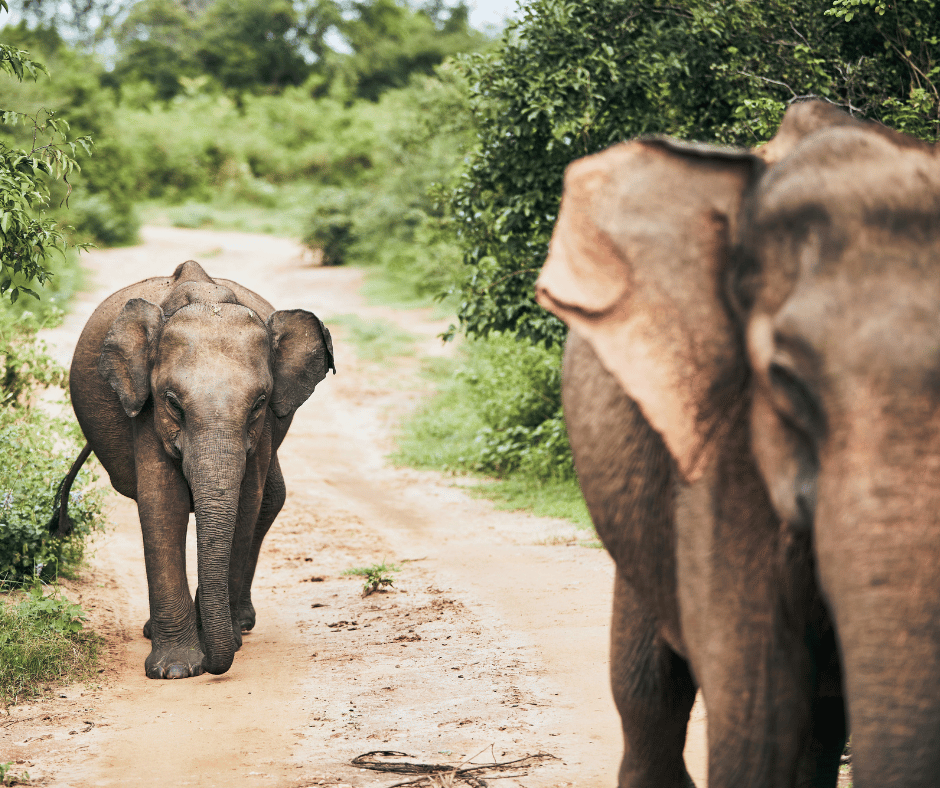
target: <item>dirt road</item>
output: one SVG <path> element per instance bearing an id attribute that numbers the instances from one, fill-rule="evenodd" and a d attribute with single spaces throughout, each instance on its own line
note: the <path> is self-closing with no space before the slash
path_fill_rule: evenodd
<path id="1" fill-rule="evenodd" d="M 97 543 L 84 581 L 67 586 L 108 642 L 100 684 L 69 687 L 50 700 L 15 707 L 0 722 L 0 761 L 15 760 L 14 772 L 28 771 L 33 783 L 45 786 L 384 786 L 410 778 L 352 767 L 352 758 L 373 750 L 395 750 L 424 763 L 505 761 L 545 752 L 558 758 L 500 782 L 501 786 L 613 786 L 620 749 L 619 725 L 607 684 L 607 631 L 613 570 L 606 552 L 578 545 L 575 529 L 563 522 L 498 511 L 439 474 L 392 468 L 386 462 L 396 422 L 421 397 L 416 358 L 386 359 L 380 364 L 358 361 L 339 328 L 334 330 L 338 375 L 329 377 L 298 412 L 280 455 L 288 490 L 287 503 L 264 544 L 254 597 L 259 619 L 227 674 L 176 681 L 151 681 L 142 672 L 149 645 L 140 632 L 148 613 L 140 533 L 134 503 L 115 494 L 108 505 L 112 527 Z M 361 272 L 310 266 L 295 243 L 265 236 L 147 227 L 140 247 L 91 252 L 85 258 L 91 281 L 63 326 L 45 336 L 65 364 L 92 309 L 109 293 L 146 276 L 167 275 L 182 261 L 196 258 L 211 275 L 238 280 L 281 308 L 310 308 L 327 323 L 340 313 L 393 321 L 419 337 L 419 356 L 450 352 L 435 338 L 445 325 L 422 310 L 402 311 L 366 306 L 358 294 Z M 403 565 L 391 591 L 362 598 L 360 579 L 341 576 L 344 570 L 385 560 Z M 694 778 L 704 785 L 703 713 L 696 710 L 687 755 Z"/>

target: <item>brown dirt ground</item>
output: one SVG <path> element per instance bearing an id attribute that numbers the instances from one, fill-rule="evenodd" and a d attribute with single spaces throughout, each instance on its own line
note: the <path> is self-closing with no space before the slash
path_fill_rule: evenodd
<path id="1" fill-rule="evenodd" d="M 430 310 L 397 310 L 367 306 L 358 295 L 363 273 L 354 269 L 313 267 L 294 242 L 263 236 L 196 230 L 145 228 L 141 246 L 93 252 L 84 257 L 91 281 L 62 327 L 45 334 L 64 364 L 93 308 L 115 289 L 149 276 L 167 275 L 182 261 L 196 258 L 211 275 L 237 280 L 282 308 L 309 308 L 326 321 L 344 312 L 393 321 L 421 338 L 418 357 L 386 359 L 381 364 L 358 361 L 339 328 L 333 331 L 339 374 L 329 377 L 299 411 L 280 454 L 288 489 L 287 504 L 267 538 L 253 595 L 259 618 L 228 674 L 175 681 L 148 681 L 142 667 L 150 646 L 140 632 L 148 611 L 139 527 L 133 502 L 113 494 L 109 502 L 110 529 L 96 544 L 82 580 L 66 584 L 68 593 L 89 611 L 91 624 L 107 641 L 100 683 L 54 689 L 50 698 L 13 707 L 0 720 L 0 762 L 14 760 L 13 773 L 29 772 L 31 784 L 46 786 L 385 786 L 412 778 L 357 769 L 350 760 L 370 750 L 396 750 L 424 763 L 504 761 L 547 752 L 559 759 L 500 780 L 504 787 L 613 786 L 621 747 L 618 721 L 607 684 L 607 631 L 613 570 L 606 552 L 580 545 L 583 535 L 564 522 L 505 512 L 467 494 L 458 479 L 387 465 L 397 421 L 426 393 L 416 372 L 421 356 L 452 352 L 435 338 L 448 322 L 434 319 Z M 392 590 L 362 597 L 360 579 L 341 576 L 344 570 L 384 560 L 403 565 Z M 704 710 L 695 707 L 686 758 L 700 787 L 706 771 Z"/>

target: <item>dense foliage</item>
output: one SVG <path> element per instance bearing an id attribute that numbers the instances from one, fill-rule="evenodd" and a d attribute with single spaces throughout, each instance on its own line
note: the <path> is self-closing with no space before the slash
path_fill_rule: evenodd
<path id="1" fill-rule="evenodd" d="M 43 202 L 34 204 L 54 221 L 60 240 L 110 245 L 133 242 L 140 226 L 134 211 L 134 183 L 131 164 L 114 124 L 115 108 L 113 93 L 102 87 L 103 67 L 92 57 L 72 50 L 54 29 L 42 28 L 31 30 L 22 24 L 2 30 L 5 42 L 42 57 L 51 78 L 25 81 L 4 87 L 3 109 L 16 110 L 26 122 L 13 125 L 14 115 L 5 116 L 0 131 L 0 146 L 36 151 L 35 160 L 47 159 L 43 175 L 36 179 L 37 193 L 43 197 Z M 76 143 L 84 147 L 79 166 L 70 158 Z M 96 142 L 93 151 L 90 147 L 92 138 Z M 66 131 L 73 141 L 65 140 Z"/>
<path id="2" fill-rule="evenodd" d="M 69 512 L 76 526 L 72 534 L 64 538 L 50 535 L 46 526 L 55 507 L 54 499 L 58 486 L 85 441 L 73 420 L 51 416 L 35 405 L 36 392 L 44 388 L 62 386 L 66 373 L 47 353 L 35 336 L 39 323 L 31 313 L 7 307 L 0 309 L 0 456 L 4 457 L 0 469 L 0 588 L 21 583 L 33 577 L 50 580 L 73 571 L 81 560 L 86 537 L 102 526 L 100 493 L 92 489 L 92 470 L 82 469 L 71 494 Z"/>
<path id="3" fill-rule="evenodd" d="M 287 86 L 309 84 L 318 94 L 375 100 L 386 90 L 405 86 L 413 73 L 429 74 L 448 56 L 480 47 L 485 39 L 469 26 L 467 5 L 433 0 L 420 5 L 391 0 L 278 0 L 261 3 L 251 0 L 140 0 L 134 3 L 117 0 L 24 0 L 23 13 L 32 24 L 53 25 L 85 43 L 90 49 L 104 40 L 115 43 L 119 55 L 109 82 L 126 95 L 162 100 L 186 93 L 196 81 L 223 88 L 235 97 L 245 93 L 275 93 Z"/>
<path id="4" fill-rule="evenodd" d="M 565 335 L 562 324 L 535 305 L 531 288 L 546 252 L 559 201 L 564 168 L 571 160 L 632 136 L 655 134 L 740 145 L 754 145 L 770 138 L 789 102 L 815 96 L 932 141 L 940 137 L 938 41 L 940 22 L 931 2 L 886 3 L 863 0 L 821 0 L 799 4 L 775 0 L 760 3 L 698 0 L 534 0 L 493 51 L 463 61 L 480 138 L 452 200 L 468 268 L 462 284 L 459 315 L 463 329 L 474 336 L 505 330 L 534 341 L 557 342 Z"/>
<path id="5" fill-rule="evenodd" d="M 493 334 L 485 341 L 470 341 L 456 363 L 447 363 L 438 384 L 440 396 L 427 404 L 407 426 L 400 442 L 399 459 L 409 463 L 461 472 L 472 471 L 502 477 L 520 473 L 534 480 L 572 480 L 574 475 L 560 404 L 560 351 L 517 341 L 511 337 Z"/>
<path id="6" fill-rule="evenodd" d="M 68 184 L 68 176 L 78 169 L 72 156 L 76 144 L 65 137 L 68 125 L 51 111 L 41 110 L 33 117 L 10 109 L 2 113 L 3 123 L 11 125 L 27 120 L 32 143 L 24 150 L 0 140 L 0 294 L 9 293 L 9 299 L 0 301 L 0 457 L 0 589 L 31 578 L 50 579 L 70 570 L 81 560 L 84 536 L 101 521 L 97 495 L 85 497 L 81 491 L 89 484 L 87 473 L 75 489 L 76 532 L 66 538 L 51 537 L 46 529 L 57 485 L 68 469 L 71 455 L 78 454 L 80 435 L 72 422 L 49 416 L 34 406 L 37 390 L 64 384 L 65 371 L 49 357 L 35 336 L 40 320 L 34 312 L 26 311 L 18 297 L 21 291 L 39 297 L 30 285 L 48 283 L 56 269 L 74 272 L 74 258 L 65 257 L 68 241 L 54 220 L 45 215 L 56 176 Z M 34 78 L 45 69 L 30 58 L 29 52 L 4 43 L 0 48 L 3 69 L 21 81 L 27 74 Z M 39 314 L 54 318 L 61 314 L 52 298 L 39 305 Z M 74 279 L 68 275 L 49 291 L 63 296 Z M 81 137 L 77 141 L 87 150 L 91 141 Z"/>
<path id="7" fill-rule="evenodd" d="M 0 296 L 6 295 L 15 303 L 22 291 L 38 297 L 32 287 L 44 284 L 51 274 L 51 258 L 54 253 L 63 254 L 69 245 L 62 229 L 46 212 L 51 200 L 50 179 L 61 177 L 65 183 L 78 166 L 73 157 L 77 144 L 88 150 L 91 141 L 83 137 L 71 142 L 66 137 L 69 126 L 53 112 L 41 109 L 32 115 L 17 110 L 8 104 L 9 94 L 4 94 L 5 107 L 0 107 L 0 121 L 10 127 L 25 127 L 28 143 L 22 147 L 0 136 Z M 21 82 L 27 76 L 35 80 L 46 68 L 31 58 L 28 52 L 8 44 L 0 44 L 0 69 Z M 6 10 L 6 0 L 0 0 L 0 9 Z"/>

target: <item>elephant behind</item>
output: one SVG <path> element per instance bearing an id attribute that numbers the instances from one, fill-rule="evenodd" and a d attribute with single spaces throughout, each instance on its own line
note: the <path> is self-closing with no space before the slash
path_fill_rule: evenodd
<path id="1" fill-rule="evenodd" d="M 701 688 L 708 712 L 709 786 L 834 786 L 846 732 L 852 732 L 854 784 L 859 788 L 936 785 L 940 771 L 940 201 L 940 158 L 937 148 L 814 101 L 790 107 L 774 140 L 754 152 L 650 138 L 626 143 L 571 164 L 548 259 L 536 287 L 539 302 L 569 322 L 571 332 L 564 362 L 563 399 L 578 476 L 596 527 L 617 566 L 611 649 L 612 688 L 625 733 L 620 786 L 684 786 L 691 784 L 681 756 L 695 689 Z"/>
<path id="2" fill-rule="evenodd" d="M 70 388 L 74 410 L 88 443 L 61 486 L 52 526 L 64 534 L 69 528 L 67 509 L 69 488 L 81 464 L 93 450 L 107 472 L 114 489 L 137 502 L 143 535 L 151 615 L 143 630 L 153 643 L 144 668 L 150 678 L 177 678 L 228 671 L 244 632 L 256 624 L 250 589 L 262 541 L 285 500 L 285 486 L 276 454 L 295 412 L 334 365 L 330 333 L 316 316 L 303 310 L 277 311 L 261 297 L 232 281 L 211 279 L 196 262 L 180 264 L 172 276 L 148 279 L 118 291 L 97 307 L 78 340 L 71 367 Z M 194 602 L 185 573 L 185 542 L 189 513 L 195 511 L 199 583 Z"/>

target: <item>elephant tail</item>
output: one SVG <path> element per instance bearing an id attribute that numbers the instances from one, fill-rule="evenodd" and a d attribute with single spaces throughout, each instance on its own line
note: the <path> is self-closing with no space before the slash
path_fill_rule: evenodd
<path id="1" fill-rule="evenodd" d="M 68 515 L 68 502 L 72 485 L 80 469 L 92 452 L 90 445 L 86 444 L 72 465 L 68 473 L 59 484 L 53 501 L 55 508 L 47 526 L 49 533 L 63 538 L 72 532 L 74 524 Z"/>

